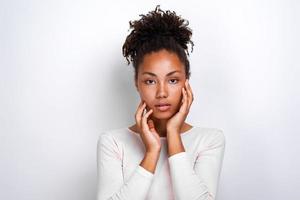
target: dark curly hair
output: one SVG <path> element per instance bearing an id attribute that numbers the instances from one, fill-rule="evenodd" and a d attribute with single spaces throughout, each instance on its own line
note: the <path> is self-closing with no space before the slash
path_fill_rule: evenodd
<path id="1" fill-rule="evenodd" d="M 189 61 L 186 55 L 189 55 L 187 43 L 191 43 L 192 50 L 191 51 L 192 53 L 194 44 L 190 39 L 192 35 L 192 30 L 188 27 L 189 23 L 188 20 L 182 19 L 181 16 L 177 16 L 175 12 L 161 10 L 159 5 L 157 5 L 154 11 L 150 11 L 147 15 L 139 14 L 142 18 L 138 20 L 133 21 L 129 21 L 130 29 L 128 30 L 133 29 L 127 37 L 125 42 L 122 48 L 123 54 L 127 61 L 129 65 L 132 60 L 135 73 L 135 80 L 137 80 L 138 71 L 138 67 L 140 63 L 142 63 L 144 55 L 148 53 L 155 52 L 164 49 L 168 50 L 170 52 L 176 53 L 182 63 L 184 64 L 186 77 L 188 80 L 190 77 L 190 68 Z"/>

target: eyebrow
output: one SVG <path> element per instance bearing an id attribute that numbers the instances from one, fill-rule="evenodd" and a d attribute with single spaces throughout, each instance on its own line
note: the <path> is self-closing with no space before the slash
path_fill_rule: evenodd
<path id="1" fill-rule="evenodd" d="M 176 71 L 178 70 L 170 72 L 165 76 L 169 76 L 175 73 L 179 73 L 182 71 Z M 143 72 L 142 75 L 147 74 L 153 76 L 157 76 L 157 75 L 151 72 Z"/>

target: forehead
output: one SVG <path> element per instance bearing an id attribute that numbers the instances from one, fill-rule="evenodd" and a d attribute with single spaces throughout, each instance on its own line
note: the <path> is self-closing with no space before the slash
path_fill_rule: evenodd
<path id="1" fill-rule="evenodd" d="M 141 74 L 144 72 L 150 72 L 161 75 L 169 73 L 171 71 L 180 71 L 182 74 L 184 71 L 184 66 L 182 62 L 180 60 L 176 53 L 170 52 L 166 50 L 161 50 L 157 52 L 153 52 L 145 55 L 142 62 L 139 67 L 139 73 Z"/>

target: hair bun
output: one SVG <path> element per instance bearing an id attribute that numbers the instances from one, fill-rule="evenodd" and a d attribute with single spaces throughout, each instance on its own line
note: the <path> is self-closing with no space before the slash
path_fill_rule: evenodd
<path id="1" fill-rule="evenodd" d="M 168 10 L 164 11 L 160 9 L 160 5 L 157 5 L 154 11 L 150 11 L 149 13 L 145 15 L 144 14 L 138 15 L 142 17 L 140 20 L 132 21 L 129 22 L 130 26 L 130 29 L 133 28 L 133 33 L 138 37 L 141 44 L 147 41 L 151 41 L 157 39 L 161 37 L 172 37 L 182 48 L 188 52 L 188 43 L 191 43 L 193 52 L 193 43 L 190 39 L 192 35 L 192 30 L 188 27 L 189 23 L 188 20 L 183 19 L 179 16 L 176 15 L 175 11 L 172 12 Z"/>

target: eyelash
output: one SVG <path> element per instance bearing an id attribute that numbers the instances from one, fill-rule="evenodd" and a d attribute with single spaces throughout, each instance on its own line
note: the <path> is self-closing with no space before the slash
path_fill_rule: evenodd
<path id="1" fill-rule="evenodd" d="M 149 81 L 154 81 L 150 79 L 145 81 L 144 82 L 148 85 L 149 85 L 148 82 Z M 172 80 L 176 80 L 176 83 L 172 83 L 172 84 L 176 84 L 180 81 L 177 79 L 169 79 Z"/>

